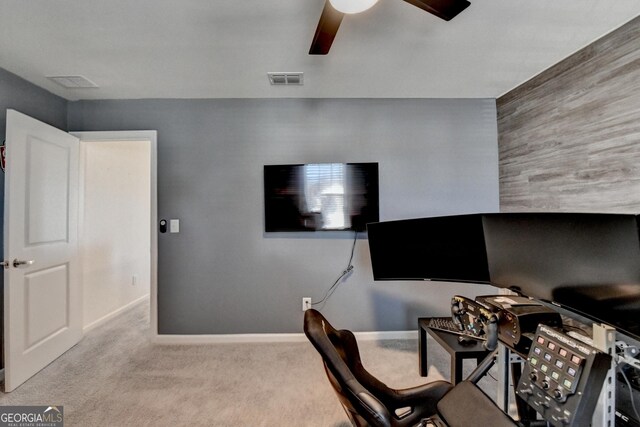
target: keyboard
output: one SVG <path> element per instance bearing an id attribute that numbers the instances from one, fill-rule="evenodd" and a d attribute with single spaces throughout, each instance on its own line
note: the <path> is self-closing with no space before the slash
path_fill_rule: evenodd
<path id="1" fill-rule="evenodd" d="M 455 322 L 449 317 L 434 317 L 428 319 L 427 325 L 429 328 L 460 335 L 467 336 L 476 339 L 481 340 L 485 339 L 482 337 L 478 337 L 472 334 L 465 330 L 461 330 Z"/>

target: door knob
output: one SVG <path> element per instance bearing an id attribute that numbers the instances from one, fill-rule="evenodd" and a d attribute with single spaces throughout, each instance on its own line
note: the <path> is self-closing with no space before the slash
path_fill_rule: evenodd
<path id="1" fill-rule="evenodd" d="M 18 260 L 17 258 L 13 260 L 13 266 L 17 268 L 24 265 L 32 265 L 34 264 L 34 260 Z"/>

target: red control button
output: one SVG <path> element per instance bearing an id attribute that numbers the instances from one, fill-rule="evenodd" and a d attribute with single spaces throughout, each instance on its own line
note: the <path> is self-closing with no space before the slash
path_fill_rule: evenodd
<path id="1" fill-rule="evenodd" d="M 556 344 L 552 342 L 549 342 L 548 345 L 549 350 L 553 351 L 554 349 L 555 351 L 556 345 Z"/>
<path id="2" fill-rule="evenodd" d="M 543 344 L 545 343 L 545 339 L 543 337 L 539 337 L 538 336 L 537 341 L 539 344 Z"/>
<path id="3" fill-rule="evenodd" d="M 566 357 L 568 353 L 566 349 L 561 348 L 559 351 L 559 355 L 562 357 Z"/>
<path id="4" fill-rule="evenodd" d="M 582 359 L 579 357 L 575 355 L 572 355 L 571 360 L 571 362 L 579 365 L 580 364 Z"/>

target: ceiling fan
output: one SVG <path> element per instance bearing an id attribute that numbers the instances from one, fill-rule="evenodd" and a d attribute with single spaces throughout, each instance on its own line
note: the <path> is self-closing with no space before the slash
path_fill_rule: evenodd
<path id="1" fill-rule="evenodd" d="M 373 6 L 379 0 L 326 0 L 309 52 L 310 55 L 326 55 L 329 51 L 343 18 L 345 14 L 359 13 Z M 444 20 L 449 21 L 470 5 L 469 1 L 465 0 L 403 0 Z"/>

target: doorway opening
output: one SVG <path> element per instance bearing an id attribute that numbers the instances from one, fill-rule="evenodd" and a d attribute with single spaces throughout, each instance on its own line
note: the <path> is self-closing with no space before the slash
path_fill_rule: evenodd
<path id="1" fill-rule="evenodd" d="M 152 338 L 157 335 L 157 313 L 156 309 L 157 281 L 157 238 L 155 227 L 157 222 L 156 131 L 109 132 L 86 132 L 74 133 L 80 140 L 80 192 L 79 239 L 83 289 L 83 331 L 86 332 L 99 326 L 131 307 L 148 300 L 150 304 Z"/>

